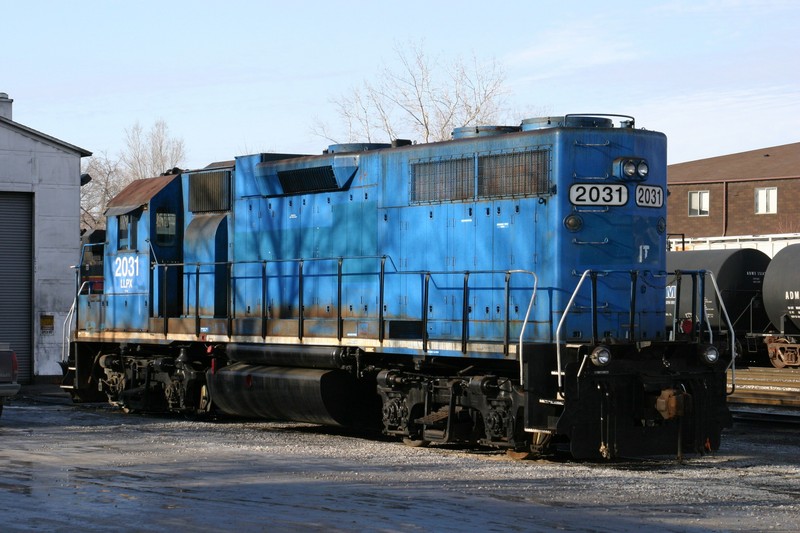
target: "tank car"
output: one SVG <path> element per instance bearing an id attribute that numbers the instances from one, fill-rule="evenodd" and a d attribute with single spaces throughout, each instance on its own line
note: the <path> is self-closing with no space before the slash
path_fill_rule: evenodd
<path id="1" fill-rule="evenodd" d="M 667 329 L 675 336 L 701 335 L 724 351 L 730 346 L 729 325 L 735 334 L 737 355 L 755 363 L 766 356 L 761 334 L 768 329 L 769 321 L 762 300 L 763 279 L 770 261 L 769 256 L 757 249 L 728 249 L 677 251 L 667 253 L 667 269 L 670 274 L 666 295 L 666 306 Z M 710 282 L 706 283 L 701 312 L 698 293 L 691 291 L 698 283 L 678 283 L 678 278 L 697 277 L 707 272 L 712 273 L 715 277 L 714 281 L 720 292 L 718 297 Z M 693 309 L 693 300 L 698 310 Z"/>
<path id="2" fill-rule="evenodd" d="M 79 286 L 75 324 L 65 364 L 64 385 L 78 400 L 102 395 L 125 409 L 237 415 L 376 429 L 411 444 L 469 443 L 506 449 L 514 458 L 568 451 L 574 458 L 610 458 L 716 450 L 730 417 L 726 404 L 726 364 L 715 347 L 695 339 L 668 340 L 665 331 L 666 136 L 636 127 L 632 117 L 613 115 L 570 115 L 525 120 L 519 126 L 461 127 L 445 142 L 333 145 L 319 155 L 253 154 L 208 167 L 135 182 L 108 204 L 102 293 Z"/>
<path id="3" fill-rule="evenodd" d="M 774 256 L 767 269 L 764 280 L 763 295 L 765 309 L 772 324 L 770 332 L 765 338 L 770 361 L 775 368 L 796 367 L 800 366 L 800 276 L 798 276 L 797 266 L 800 259 L 800 245 L 791 245 L 782 249 Z"/>

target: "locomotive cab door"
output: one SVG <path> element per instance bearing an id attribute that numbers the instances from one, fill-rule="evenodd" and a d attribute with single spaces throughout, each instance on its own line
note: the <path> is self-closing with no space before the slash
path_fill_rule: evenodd
<path id="1" fill-rule="evenodd" d="M 126 207 L 119 208 L 111 207 L 106 211 L 109 240 L 104 261 L 105 279 L 110 281 L 104 284 L 104 296 L 106 303 L 103 322 L 99 329 L 108 328 L 119 331 L 137 331 L 146 329 L 148 316 L 149 284 L 149 263 L 150 255 L 147 245 L 147 225 L 142 222 L 144 211 L 143 206 L 131 209 Z"/>
<path id="2" fill-rule="evenodd" d="M 182 215 L 181 210 L 166 206 L 160 206 L 153 210 L 151 222 L 150 243 L 154 267 L 152 271 L 152 316 L 162 318 L 180 316 L 183 290 L 182 276 L 183 278 L 182 253 L 183 246 Z"/>
<path id="3" fill-rule="evenodd" d="M 187 317 L 196 316 L 206 318 L 223 318 L 227 316 L 228 298 L 228 234 L 227 213 L 205 214 L 195 216 L 186 229 L 185 240 L 185 255 L 186 267 L 184 281 L 185 297 L 186 303 L 183 311 Z"/>

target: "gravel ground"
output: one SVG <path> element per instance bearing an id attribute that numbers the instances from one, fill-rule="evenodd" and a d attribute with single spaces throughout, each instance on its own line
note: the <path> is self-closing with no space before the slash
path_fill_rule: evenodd
<path id="1" fill-rule="evenodd" d="M 796 531 L 800 512 L 800 430 L 741 425 L 725 433 L 720 453 L 689 457 L 681 464 L 673 459 L 603 463 L 512 461 L 501 453 L 437 447 L 410 448 L 396 442 L 371 440 L 305 424 L 231 421 L 214 423 L 123 414 L 108 408 L 91 408 L 21 399 L 9 403 L 0 421 L 0 529 L 7 531 L 151 531 L 195 529 L 205 531 L 293 531 L 297 530 L 372 531 L 657 531 Z"/>

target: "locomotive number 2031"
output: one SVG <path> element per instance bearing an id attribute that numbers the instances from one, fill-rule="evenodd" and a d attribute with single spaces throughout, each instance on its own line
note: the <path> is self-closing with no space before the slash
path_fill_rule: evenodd
<path id="1" fill-rule="evenodd" d="M 125 289 L 129 290 L 134 288 L 134 279 L 139 276 L 139 256 L 128 256 L 126 257 L 117 257 L 114 262 L 114 276 L 117 281 L 119 289 Z"/>
<path id="2" fill-rule="evenodd" d="M 138 276 L 139 272 L 139 256 L 129 256 L 127 257 L 118 257 L 115 259 L 114 276 L 117 277 L 129 277 Z"/>
<path id="3" fill-rule="evenodd" d="M 621 184 L 573 184 L 569 190 L 569 194 L 570 202 L 575 205 L 623 206 L 628 202 L 628 190 L 626 186 Z"/>
<path id="4" fill-rule="evenodd" d="M 654 207 L 659 208 L 663 206 L 663 190 L 659 186 L 641 185 L 637 185 L 636 190 L 636 205 L 642 207 Z"/>

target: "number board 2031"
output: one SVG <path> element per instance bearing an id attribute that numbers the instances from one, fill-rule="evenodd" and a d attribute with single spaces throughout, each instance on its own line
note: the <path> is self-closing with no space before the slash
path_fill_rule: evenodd
<path id="1" fill-rule="evenodd" d="M 663 206 L 663 190 L 660 186 L 644 185 L 639 184 L 636 188 L 635 197 L 637 206 L 642 207 L 650 207 L 659 208 Z"/>
<path id="2" fill-rule="evenodd" d="M 570 202 L 575 205 L 623 206 L 628 202 L 628 188 L 623 184 L 574 184 L 570 186 L 569 195 Z"/>

